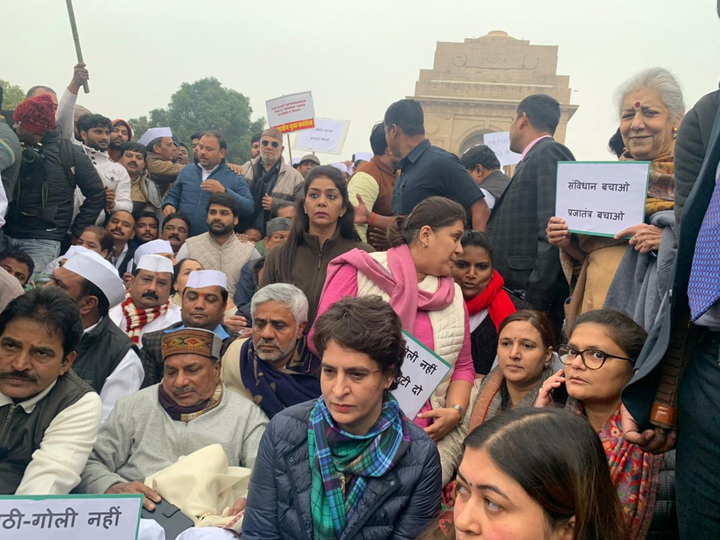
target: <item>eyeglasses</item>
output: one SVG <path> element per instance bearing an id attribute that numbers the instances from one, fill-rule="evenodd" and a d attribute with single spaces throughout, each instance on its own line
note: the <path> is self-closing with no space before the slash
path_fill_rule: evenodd
<path id="1" fill-rule="evenodd" d="M 561 345 L 558 350 L 558 354 L 562 363 L 566 365 L 570 365 L 578 355 L 581 355 L 582 362 L 587 369 L 594 370 L 600 369 L 604 364 L 608 358 L 614 358 L 627 361 L 634 363 L 634 359 L 612 355 L 597 349 L 587 349 L 580 351 L 569 345 Z"/>
<path id="2" fill-rule="evenodd" d="M 271 141 L 273 142 L 266 140 L 262 140 L 261 143 L 263 147 L 268 147 L 266 146 L 270 145 L 275 149 L 277 149 L 280 145 L 281 144 L 276 141 Z"/>

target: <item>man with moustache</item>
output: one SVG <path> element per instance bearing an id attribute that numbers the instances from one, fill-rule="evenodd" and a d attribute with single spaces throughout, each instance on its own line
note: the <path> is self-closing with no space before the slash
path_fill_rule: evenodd
<path id="1" fill-rule="evenodd" d="M 49 495 L 68 494 L 80 482 L 80 476 L 95 442 L 102 415 L 102 405 L 99 395 L 70 369 L 76 356 L 75 349 L 84 333 L 77 303 L 63 291 L 56 288 L 38 288 L 16 298 L 0 316 L 0 416 L 3 428 L 0 432 L 0 495 Z"/>
<path id="2" fill-rule="evenodd" d="M 136 248 L 129 245 L 130 240 L 134 239 L 135 233 L 135 220 L 133 216 L 130 212 L 120 211 L 113 214 L 105 228 L 113 237 L 114 243 L 113 254 L 110 260 L 117 269 L 121 276 L 127 268 L 127 264 L 132 258 Z"/>
<path id="3" fill-rule="evenodd" d="M 190 220 L 183 214 L 178 211 L 167 216 L 163 222 L 162 231 L 160 235 L 160 239 L 169 241 L 172 246 L 174 255 L 178 252 L 192 232 Z"/>
<path id="4" fill-rule="evenodd" d="M 136 217 L 135 240 L 136 247 L 159 238 L 159 221 L 157 217 L 153 212 L 145 211 Z"/>
<path id="5" fill-rule="evenodd" d="M 131 181 L 131 199 L 133 204 L 132 215 L 138 215 L 146 211 L 155 212 L 161 207 L 163 197 L 160 189 L 151 178 L 146 168 L 147 150 L 145 146 L 136 142 L 127 142 L 121 148 L 121 156 L 119 162 L 127 171 Z"/>
<path id="6" fill-rule="evenodd" d="M 208 232 L 189 238 L 178 252 L 176 259 L 180 261 L 186 258 L 196 259 L 205 269 L 211 269 L 221 271 L 227 275 L 229 294 L 233 297 L 237 288 L 243 266 L 250 260 L 260 257 L 252 244 L 240 241 L 234 233 L 234 229 L 237 225 L 240 211 L 239 206 L 235 198 L 225 193 L 215 193 L 210 198 L 207 205 L 207 222 Z"/>
<path id="7" fill-rule="evenodd" d="M 141 338 L 145 333 L 165 328 L 181 319 L 180 308 L 169 301 L 173 272 L 173 263 L 167 258 L 161 255 L 153 254 L 142 255 L 132 273 L 133 277 L 124 301 L 119 305 L 110 310 L 109 316 L 114 323 L 127 334 L 135 345 L 141 347 Z"/>
<path id="8" fill-rule="evenodd" d="M 108 150 L 108 155 L 111 161 L 115 162 L 119 162 L 122 155 L 121 149 L 123 145 L 131 141 L 133 137 L 133 132 L 129 123 L 122 119 L 116 119 L 112 121 L 112 129 L 110 135 Z"/>
<path id="9" fill-rule="evenodd" d="M 197 328 L 213 331 L 222 341 L 221 358 L 232 342 L 238 337 L 237 333 L 222 323 L 228 300 L 227 283 L 227 277 L 222 273 L 215 270 L 198 270 L 189 274 L 187 283 L 182 295 L 181 321 L 171 325 L 164 329 L 145 334 L 142 338 L 141 358 L 145 373 L 143 388 L 158 383 L 162 379 L 163 365 L 161 345 L 165 335 L 179 329 L 190 328 Z"/>
<path id="10" fill-rule="evenodd" d="M 309 350 L 305 331 L 307 327 L 308 303 L 304 293 L 293 285 L 276 282 L 261 289 L 252 297 L 251 308 L 253 325 L 251 339 L 238 340 L 233 343 L 223 357 L 222 380 L 228 388 L 251 399 L 260 406 L 269 418 L 288 407 L 317 398 L 321 395 L 318 373 L 320 362 Z"/>

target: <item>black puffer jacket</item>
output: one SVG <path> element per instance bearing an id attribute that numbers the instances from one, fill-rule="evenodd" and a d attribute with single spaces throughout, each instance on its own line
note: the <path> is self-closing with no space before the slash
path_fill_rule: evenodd
<path id="1" fill-rule="evenodd" d="M 309 415 L 316 401 L 312 400 L 287 409 L 274 417 L 269 424 L 260 445 L 250 484 L 242 533 L 243 540 L 313 540 L 313 527 L 311 509 L 311 475 L 307 438 Z M 410 448 L 391 472 L 382 478 L 369 480 L 357 510 L 339 540 L 357 540 L 416 539 L 439 509 L 441 493 L 441 472 L 439 456 L 435 445 L 416 423 L 409 422 L 411 433 Z"/>
<path id="2" fill-rule="evenodd" d="M 92 163 L 79 146 L 61 138 L 60 131 L 47 131 L 43 137 L 40 151 L 28 148 L 24 150 L 24 157 L 12 202 L 8 208 L 4 230 L 7 235 L 13 238 L 32 238 L 62 241 L 69 229 L 78 238 L 86 227 L 94 224 L 105 205 L 104 185 Z M 76 185 L 86 198 L 76 219 L 72 222 Z M 29 157 L 36 157 L 31 163 Z"/>

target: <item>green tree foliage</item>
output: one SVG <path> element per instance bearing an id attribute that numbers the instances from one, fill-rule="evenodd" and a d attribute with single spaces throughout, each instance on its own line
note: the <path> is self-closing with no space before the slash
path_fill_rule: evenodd
<path id="1" fill-rule="evenodd" d="M 178 91 L 173 94 L 168 109 L 155 109 L 146 116 L 130 120 L 137 140 L 151 127 L 169 126 L 173 132 L 180 140 L 189 144 L 191 135 L 196 132 L 214 129 L 221 131 L 229 142 L 226 157 L 229 162 L 241 164 L 250 158 L 250 140 L 255 133 L 262 131 L 265 124 L 264 117 L 253 122 L 250 119 L 252 112 L 248 97 L 234 90 L 226 88 L 215 78 L 205 78 L 192 83 L 183 83 Z"/>
<path id="2" fill-rule="evenodd" d="M 25 99 L 25 92 L 18 85 L 13 85 L 6 81 L 0 79 L 0 85 L 3 90 L 3 99 L 2 108 L 6 110 L 14 110 L 18 104 Z"/>

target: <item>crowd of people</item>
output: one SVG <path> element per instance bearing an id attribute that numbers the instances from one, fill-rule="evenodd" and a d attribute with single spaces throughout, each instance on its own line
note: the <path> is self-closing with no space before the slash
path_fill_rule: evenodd
<path id="1" fill-rule="evenodd" d="M 517 166 L 504 169 L 490 147 L 477 145 L 458 157 L 426 139 L 422 106 L 407 98 L 391 104 L 368 136 L 372 154 L 356 153 L 346 162 L 325 164 L 313 153 L 288 164 L 281 131 L 271 127 L 251 138 L 251 160 L 239 165 L 226 161 L 227 141 L 220 131 L 204 125 L 185 145 L 165 126 L 137 134 L 128 121 L 90 112 L 76 102 L 89 70 L 79 63 L 61 97 L 49 87 L 36 85 L 0 125 L 0 495 L 143 494 L 140 539 L 162 538 L 166 516 L 152 514 L 161 500 L 177 506 L 192 524 L 177 538 L 315 539 L 409 539 L 621 540 L 714 538 L 720 535 L 717 407 L 720 402 L 720 187 L 720 90 L 706 95 L 686 114 L 680 82 L 664 68 L 644 69 L 617 87 L 617 133 L 610 139 L 608 160 L 651 162 L 643 222 L 609 237 L 574 234 L 555 211 L 558 162 L 575 160 L 571 150 L 553 138 L 561 116 L 560 104 L 547 94 L 530 94 L 518 102 L 509 130 L 510 148 L 522 156 Z M 410 338 L 443 360 L 450 369 L 415 417 L 407 417 L 397 395 Z"/>

